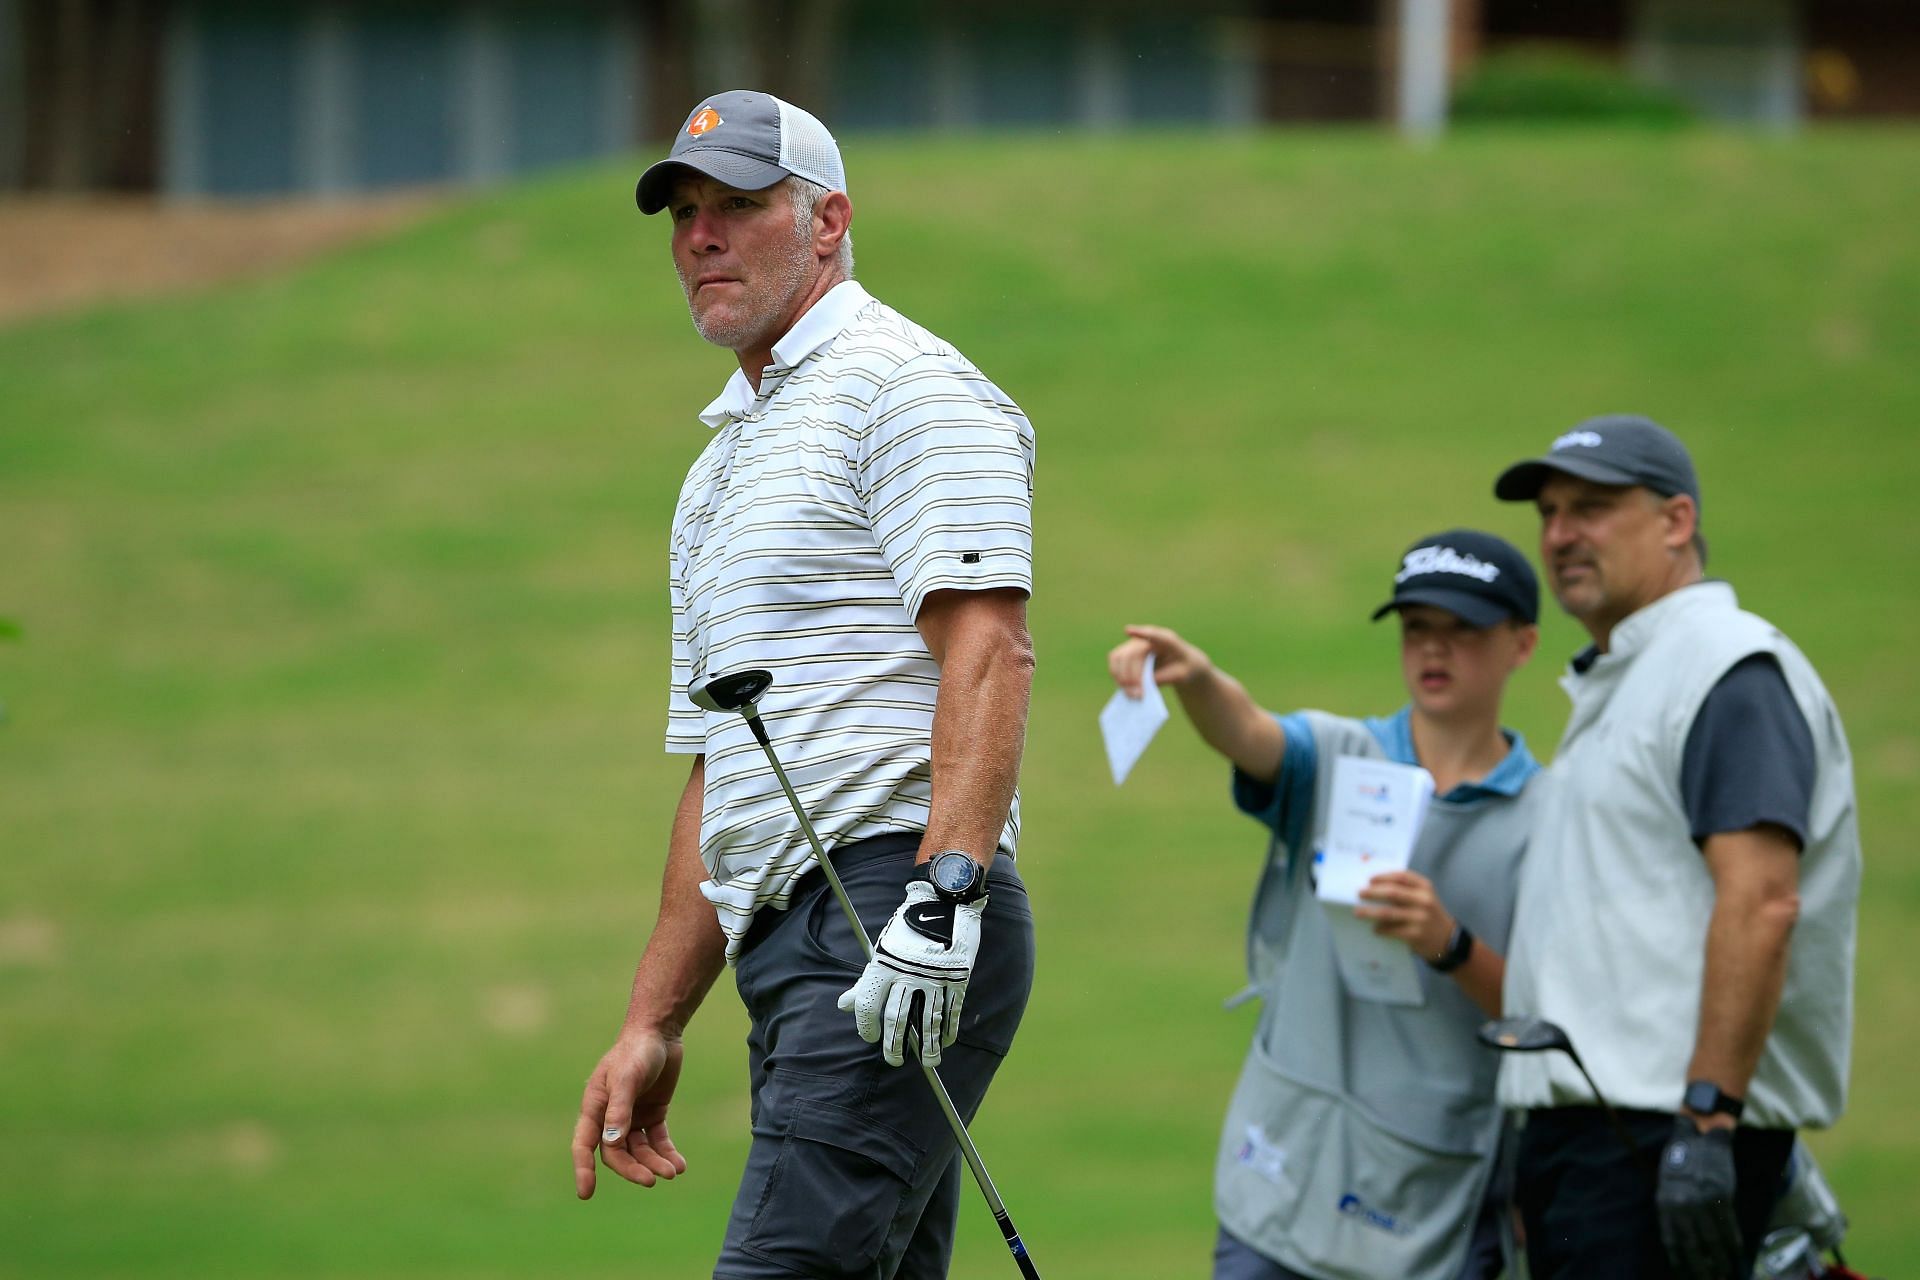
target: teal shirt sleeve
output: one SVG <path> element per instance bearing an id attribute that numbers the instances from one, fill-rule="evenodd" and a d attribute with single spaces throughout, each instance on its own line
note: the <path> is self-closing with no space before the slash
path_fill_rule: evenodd
<path id="1" fill-rule="evenodd" d="M 1237 808 L 1272 829 L 1289 849 L 1298 849 L 1309 827 L 1318 765 L 1318 747 L 1306 714 L 1298 712 L 1277 718 L 1285 742 L 1279 774 L 1270 783 L 1255 779 L 1236 767 L 1232 770 L 1232 796 Z"/>

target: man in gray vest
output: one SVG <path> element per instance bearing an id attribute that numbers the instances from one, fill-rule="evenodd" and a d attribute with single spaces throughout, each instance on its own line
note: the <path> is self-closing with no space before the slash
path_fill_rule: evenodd
<path id="1" fill-rule="evenodd" d="M 1845 1105 L 1860 850 L 1848 743 L 1833 702 L 1807 658 L 1767 621 L 1741 610 L 1728 583 L 1705 578 L 1700 488 L 1689 453 L 1673 434 L 1644 417 L 1597 417 L 1560 436 L 1546 455 L 1510 466 L 1494 486 L 1500 499 L 1535 502 L 1541 518 L 1541 557 L 1550 591 L 1593 637 L 1561 680 L 1573 703 L 1521 881 L 1504 992 L 1508 1014 L 1543 1016 L 1566 1029 L 1604 1095 L 1622 1110 L 1626 1140 L 1610 1128 L 1575 1069 L 1559 1055 L 1508 1055 L 1499 1076 L 1500 1102 L 1525 1113 L 1516 1186 L 1533 1277 L 1723 1280 L 1749 1275 L 1797 1128 L 1830 1126 Z"/>

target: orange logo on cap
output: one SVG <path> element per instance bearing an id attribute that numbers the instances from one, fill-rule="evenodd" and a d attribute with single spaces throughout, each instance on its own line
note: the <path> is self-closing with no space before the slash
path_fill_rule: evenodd
<path id="1" fill-rule="evenodd" d="M 690 120 L 685 130 L 689 136 L 698 137 L 723 123 L 722 119 L 712 107 L 704 107 Z"/>

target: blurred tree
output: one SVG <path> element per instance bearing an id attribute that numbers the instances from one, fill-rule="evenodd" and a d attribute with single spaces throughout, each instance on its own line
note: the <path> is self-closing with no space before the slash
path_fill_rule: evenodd
<path id="1" fill-rule="evenodd" d="M 734 88 L 759 88 L 823 114 L 831 111 L 838 51 L 846 16 L 846 0 L 670 0 L 647 9 L 654 49 L 662 51 L 661 95 L 655 111 L 662 131 L 675 129 L 698 97 Z"/>
<path id="2" fill-rule="evenodd" d="M 1452 114 L 1457 123 L 1587 123 L 1673 127 L 1688 123 L 1693 113 L 1671 89 L 1639 83 L 1626 69 L 1604 59 L 1550 47 L 1516 47 L 1485 57 L 1453 93 Z"/>
<path id="3" fill-rule="evenodd" d="M 155 95 L 164 6 L 160 0 L 5 0 L 0 5 L 0 38 L 12 46 L 11 61 L 0 59 L 0 80 L 23 109 L 0 130 L 0 147 L 9 157 L 0 174 L 14 185 L 69 190 L 150 186 L 154 164 Z"/>

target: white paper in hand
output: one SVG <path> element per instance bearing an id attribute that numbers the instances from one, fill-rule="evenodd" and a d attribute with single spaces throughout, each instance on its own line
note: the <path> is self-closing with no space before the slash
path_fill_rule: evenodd
<path id="1" fill-rule="evenodd" d="M 1360 892 L 1377 873 L 1407 868 L 1433 792 L 1433 779 L 1423 768 L 1343 755 L 1335 760 L 1328 802 L 1330 807 L 1325 845 L 1314 854 L 1315 884 L 1333 939 L 1338 967 L 1348 991 L 1356 998 L 1399 1005 L 1420 1005 L 1424 999 L 1417 963 L 1403 942 L 1374 934 L 1372 923 L 1354 915 Z"/>
<path id="2" fill-rule="evenodd" d="M 1422 768 L 1351 756 L 1340 756 L 1334 762 L 1324 846 L 1315 855 L 1316 893 L 1324 901 L 1358 905 L 1360 891 L 1377 874 L 1407 868 L 1434 789 L 1432 777 Z"/>
<path id="3" fill-rule="evenodd" d="M 1145 659 L 1142 675 L 1142 697 L 1132 697 L 1122 690 L 1116 690 L 1100 714 L 1099 721 L 1107 754 L 1116 786 L 1121 784 L 1159 729 L 1170 717 L 1163 692 L 1154 680 L 1154 658 L 1150 652 Z"/>

